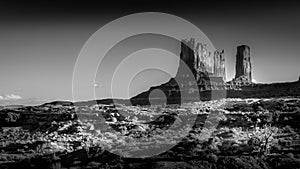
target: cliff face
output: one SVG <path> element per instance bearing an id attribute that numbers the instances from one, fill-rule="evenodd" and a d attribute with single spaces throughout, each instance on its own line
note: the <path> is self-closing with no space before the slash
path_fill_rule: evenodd
<path id="1" fill-rule="evenodd" d="M 237 47 L 236 62 L 236 75 L 234 80 L 238 82 L 245 83 L 252 83 L 252 76 L 251 72 L 252 72 L 250 56 L 250 47 L 246 45 L 242 45 Z"/>
<path id="2" fill-rule="evenodd" d="M 226 79 L 225 66 L 225 53 L 223 49 L 221 52 L 217 51 L 214 52 L 214 75 L 218 77 L 222 77 L 225 83 Z"/>
<path id="3" fill-rule="evenodd" d="M 204 79 L 202 78 L 216 77 L 220 77 L 225 82 L 226 73 L 225 72 L 225 53 L 223 49 L 220 53 L 220 51 L 214 51 L 214 55 L 212 57 L 211 53 L 207 49 L 206 44 L 199 43 L 195 43 L 195 39 L 191 38 L 193 39 L 187 40 L 182 40 L 181 45 L 181 50 L 180 57 L 183 62 L 187 65 L 192 72 L 198 83 Z M 182 69 L 182 65 L 180 64 L 177 75 L 181 77 L 186 75 L 187 73 Z"/>

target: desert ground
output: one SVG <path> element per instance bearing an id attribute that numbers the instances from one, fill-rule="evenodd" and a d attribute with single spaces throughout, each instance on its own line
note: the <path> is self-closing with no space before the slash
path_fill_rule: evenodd
<path id="1" fill-rule="evenodd" d="M 77 105 L 70 102 L 53 102 L 37 106 L 4 106 L 0 108 L 0 121 L 1 126 L 0 137 L 0 168 L 82 168 L 190 168 L 255 169 L 277 169 L 286 168 L 295 169 L 300 168 L 300 98 L 294 97 L 283 97 L 285 98 L 247 99 L 230 98 L 218 100 L 186 103 L 182 105 L 132 106 L 121 104 L 103 104 Z"/>

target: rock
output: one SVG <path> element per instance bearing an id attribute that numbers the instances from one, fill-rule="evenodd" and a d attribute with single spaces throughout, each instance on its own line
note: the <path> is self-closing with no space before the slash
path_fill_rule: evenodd
<path id="1" fill-rule="evenodd" d="M 237 47 L 236 62 L 236 73 L 235 77 L 236 81 L 240 81 L 246 83 L 252 83 L 252 74 L 250 56 L 250 47 L 246 45 L 242 45 Z"/>
<path id="2" fill-rule="evenodd" d="M 181 49 L 180 58 L 186 63 L 189 68 L 193 69 L 195 64 L 195 57 L 194 59 L 195 51 L 194 52 L 195 44 L 195 39 L 190 39 L 189 41 L 185 40 L 182 40 L 181 45 Z"/>
<path id="3" fill-rule="evenodd" d="M 217 77 L 221 77 L 225 82 L 225 53 L 223 49 L 220 53 L 220 51 L 214 51 L 214 56 L 211 55 L 211 52 L 208 51 L 206 44 L 198 43 L 196 45 L 194 37 L 189 40 L 182 40 L 181 45 L 181 50 L 180 57 L 181 59 L 189 68 L 198 82 L 200 81 L 203 76 L 202 74 L 210 74 L 210 76 Z M 184 77 L 187 73 L 184 69 L 183 71 L 182 65 L 180 65 L 178 70 L 177 77 Z"/>
<path id="4" fill-rule="evenodd" d="M 225 64 L 225 53 L 223 49 L 221 52 L 217 51 L 214 52 L 214 75 L 218 77 L 222 77 L 223 81 L 226 81 Z"/>
<path id="5" fill-rule="evenodd" d="M 116 121 L 118 120 L 114 117 L 111 117 L 111 121 L 114 123 L 118 122 Z"/>
<path id="6" fill-rule="evenodd" d="M 176 120 L 178 116 L 176 113 L 164 113 L 166 114 L 161 115 L 156 119 L 153 121 L 147 122 L 144 124 L 148 124 L 155 128 L 159 128 L 161 129 L 166 128 L 166 129 L 173 125 L 173 124 Z"/>

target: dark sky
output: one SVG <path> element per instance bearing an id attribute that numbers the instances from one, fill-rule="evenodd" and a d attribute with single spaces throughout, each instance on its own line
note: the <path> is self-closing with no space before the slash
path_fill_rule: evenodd
<path id="1" fill-rule="evenodd" d="M 293 81 L 299 78 L 300 72 L 299 44 L 300 40 L 300 8 L 299 3 L 290 1 L 266 1 L 262 2 L 256 1 L 228 1 L 224 2 L 200 0 L 196 2 L 172 1 L 163 3 L 156 1 L 127 1 L 123 3 L 112 1 L 108 3 L 95 3 L 98 1 L 88 1 L 76 2 L 70 1 L 56 2 L 52 1 L 46 2 L 0 2 L 0 104 L 19 103 L 28 103 L 47 100 L 72 100 L 72 75 L 77 56 L 85 43 L 91 35 L 104 25 L 122 16 L 139 12 L 162 12 L 172 14 L 187 20 L 200 28 L 212 42 L 216 49 L 225 49 L 226 57 L 227 80 L 233 79 L 235 70 L 235 54 L 237 45 L 246 44 L 250 46 L 252 57 L 253 78 L 258 82 L 264 82 L 269 83 L 274 82 Z M 153 80 L 147 82 L 131 94 L 134 95 L 146 89 L 152 85 L 166 80 L 169 76 L 154 72 L 146 73 L 147 77 L 153 75 Z M 96 95 L 100 98 L 108 97 L 100 93 Z M 157 55 L 163 55 L 159 51 Z M 126 97 L 120 93 L 120 97 Z M 103 90 L 108 90 L 104 86 Z"/>

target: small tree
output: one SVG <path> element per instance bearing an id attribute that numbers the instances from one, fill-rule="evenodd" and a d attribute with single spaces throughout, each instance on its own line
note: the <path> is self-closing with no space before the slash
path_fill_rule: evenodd
<path id="1" fill-rule="evenodd" d="M 256 147 L 261 155 L 270 153 L 270 149 L 272 145 L 273 144 L 277 141 L 276 140 L 274 137 L 278 131 L 278 128 L 274 127 L 269 124 L 267 124 L 262 127 L 264 128 L 256 128 L 253 132 L 248 135 L 249 139 L 251 146 L 258 146 Z M 251 144 L 253 141 L 254 140 L 255 140 L 255 144 Z"/>

